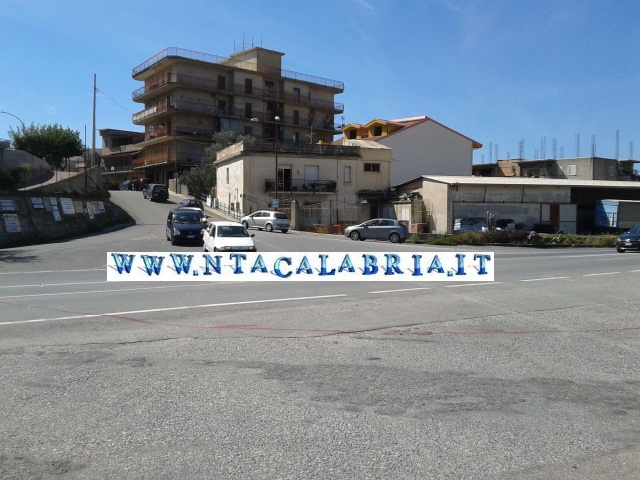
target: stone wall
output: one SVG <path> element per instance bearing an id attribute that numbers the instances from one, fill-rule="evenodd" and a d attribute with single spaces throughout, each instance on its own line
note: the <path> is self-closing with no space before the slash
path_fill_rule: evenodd
<path id="1" fill-rule="evenodd" d="M 45 243 L 103 231 L 106 228 L 131 221 L 127 213 L 111 202 L 109 192 L 100 190 L 90 194 L 74 192 L 51 192 L 39 189 L 25 192 L 0 193 L 0 248 L 4 248 Z"/>

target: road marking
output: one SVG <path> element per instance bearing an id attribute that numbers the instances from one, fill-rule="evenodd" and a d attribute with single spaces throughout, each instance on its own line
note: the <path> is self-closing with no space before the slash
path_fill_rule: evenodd
<path id="1" fill-rule="evenodd" d="M 456 288 L 473 286 L 477 286 L 492 285 L 500 284 L 503 282 L 488 282 L 484 283 L 465 284 L 457 285 L 448 285 L 444 287 L 446 288 Z"/>
<path id="2" fill-rule="evenodd" d="M 41 297 L 71 295 L 79 295 L 93 293 L 122 292 L 145 290 L 168 289 L 175 289 L 177 285 L 165 285 L 161 286 L 129 288 L 109 289 L 104 290 L 82 291 L 48 293 L 26 294 L 20 295 L 0 296 L 0 299 L 7 299 Z M 200 284 L 190 285 L 190 288 L 209 286 L 212 284 L 209 283 L 205 284 Z M 229 284 L 231 282 L 224 282 L 225 284 Z M 47 285 L 37 285 L 42 287 Z M 107 283 L 105 282 L 95 282 L 98 283 Z M 223 283 L 221 282 L 217 284 Z"/>
<path id="3" fill-rule="evenodd" d="M 560 257 L 563 258 L 580 258 L 587 257 L 592 258 L 590 257 L 609 256 L 617 256 L 618 254 L 614 252 L 614 253 L 591 254 L 571 255 L 565 255 Z"/>
<path id="4" fill-rule="evenodd" d="M 400 292 L 407 291 L 424 290 L 428 290 L 431 288 L 427 287 L 417 287 L 415 288 L 398 289 L 390 290 L 384 290 L 367 292 L 371 294 L 388 293 Z"/>
<path id="5" fill-rule="evenodd" d="M 74 273 L 79 272 L 102 271 L 106 271 L 106 268 L 98 268 L 94 269 L 90 269 L 68 270 L 52 270 L 44 271 L 22 272 L 0 272 L 0 275 L 27 275 L 32 274 L 55 273 Z"/>
<path id="6" fill-rule="evenodd" d="M 98 284 L 107 283 L 104 281 L 94 281 L 92 282 L 78 282 L 60 283 L 44 284 L 46 283 L 34 284 L 28 284 L 10 285 L 6 285 L 2 286 L 3 289 L 16 288 L 46 287 L 57 286 L 85 285 L 86 284 Z"/>
<path id="7" fill-rule="evenodd" d="M 53 321 L 80 319 L 86 319 L 100 317 L 116 317 L 128 315 L 150 313 L 195 309 L 245 305 L 306 300 L 315 300 L 329 298 L 344 297 L 348 295 L 344 294 L 330 295 L 299 297 L 284 298 L 231 302 L 173 307 L 151 309 L 94 314 L 83 314 L 61 317 L 24 320 L 5 322 L 0 322 L 0 326 L 5 325 L 11 325 L 29 323 L 37 323 Z"/>
<path id="8" fill-rule="evenodd" d="M 594 276 L 613 275 L 621 273 L 622 272 L 602 272 L 604 273 L 600 273 L 584 274 L 581 276 L 585 277 Z"/>
<path id="9" fill-rule="evenodd" d="M 523 279 L 519 281 L 523 282 L 528 282 L 541 281 L 552 280 L 567 279 L 571 277 L 569 277 L 563 276 L 565 277 L 549 277 L 543 278 L 527 279 Z"/>

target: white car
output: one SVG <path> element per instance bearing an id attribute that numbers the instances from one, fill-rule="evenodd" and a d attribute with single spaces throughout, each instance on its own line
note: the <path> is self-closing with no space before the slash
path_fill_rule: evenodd
<path id="1" fill-rule="evenodd" d="M 206 252 L 256 252 L 257 250 L 253 240 L 254 234 L 249 234 L 244 226 L 238 222 L 222 221 L 215 221 L 208 224 L 203 234 L 203 250 Z"/>
<path id="2" fill-rule="evenodd" d="M 246 229 L 251 228 L 256 228 L 263 229 L 268 232 L 270 232 L 276 229 L 281 231 L 283 233 L 287 233 L 290 227 L 290 223 L 288 218 L 284 212 L 264 210 L 253 212 L 253 213 L 242 218 L 241 222 Z"/>

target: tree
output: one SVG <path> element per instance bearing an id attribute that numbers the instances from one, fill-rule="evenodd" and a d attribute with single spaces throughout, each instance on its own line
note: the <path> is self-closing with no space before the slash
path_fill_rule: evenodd
<path id="1" fill-rule="evenodd" d="M 36 126 L 32 123 L 29 127 L 23 127 L 15 130 L 11 127 L 8 132 L 11 138 L 12 143 L 15 149 L 22 150 L 44 160 L 48 163 L 55 169 L 62 170 L 66 167 L 69 157 L 81 155 L 84 153 L 84 147 L 78 131 L 74 131 L 68 128 L 64 128 L 57 124 Z"/>
<path id="2" fill-rule="evenodd" d="M 215 133 L 213 137 L 213 144 L 205 149 L 200 165 L 193 167 L 189 171 L 182 173 L 178 180 L 180 184 L 187 186 L 189 192 L 194 198 L 203 199 L 209 194 L 216 184 L 216 168 L 214 164 L 218 152 L 223 149 L 235 143 L 242 141 L 253 141 L 254 137 L 247 135 L 236 136 L 234 132 L 227 131 Z"/>

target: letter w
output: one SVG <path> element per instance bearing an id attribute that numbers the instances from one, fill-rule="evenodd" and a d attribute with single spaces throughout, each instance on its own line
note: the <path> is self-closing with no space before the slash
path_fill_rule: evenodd
<path id="1" fill-rule="evenodd" d="M 129 255 L 117 253 L 111 253 L 114 260 L 116 268 L 119 274 L 122 274 L 124 269 L 128 275 L 130 273 L 133 260 L 135 257 L 135 255 Z"/>

